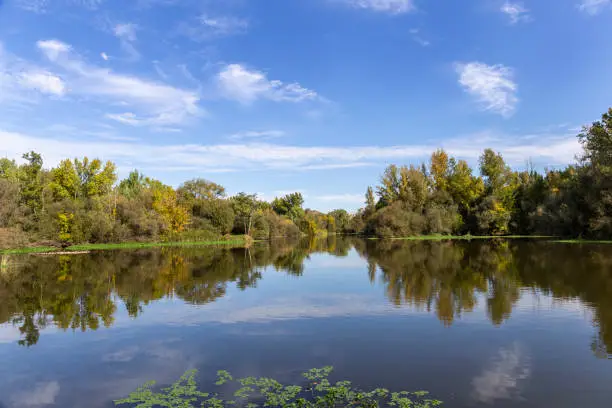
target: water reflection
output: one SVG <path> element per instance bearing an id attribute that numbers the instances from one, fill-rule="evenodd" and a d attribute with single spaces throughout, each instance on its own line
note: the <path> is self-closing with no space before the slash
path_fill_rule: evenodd
<path id="1" fill-rule="evenodd" d="M 338 237 L 325 239 L 291 243 L 281 242 L 258 245 L 248 249 L 198 248 L 167 248 L 151 250 L 101 252 L 84 255 L 48 257 L 22 256 L 5 259 L 0 275 L 0 323 L 10 322 L 20 333 L 19 345 L 32 346 L 38 342 L 41 331 L 48 327 L 86 331 L 112 326 L 118 308 L 125 308 L 131 317 L 136 318 L 152 303 L 165 298 L 178 298 L 195 306 L 211 303 L 225 296 L 230 284 L 244 290 L 256 287 L 266 267 L 298 277 L 305 273 L 305 262 L 313 253 L 322 252 L 341 257 L 347 256 L 353 247 L 364 260 L 364 278 L 383 285 L 390 301 L 397 307 L 410 307 L 433 312 L 445 326 L 449 326 L 483 302 L 492 325 L 503 325 L 512 315 L 524 290 L 564 300 L 577 299 L 593 307 L 593 322 L 598 328 L 590 346 L 596 356 L 606 358 L 612 349 L 612 254 L 598 246 L 583 247 L 543 242 L 496 241 L 478 242 L 427 242 L 371 241 Z M 286 304 L 278 304 L 280 313 L 245 309 L 233 315 L 231 319 L 243 321 L 248 313 L 276 318 L 303 316 L 325 316 L 326 311 L 333 310 L 339 300 L 322 298 L 313 301 L 322 307 L 309 308 L 286 299 Z M 501 350 L 495 371 L 500 373 L 496 389 L 509 392 L 507 376 L 502 369 L 511 365 L 518 350 Z M 127 349 L 105 357 L 109 361 L 128 361 L 138 350 Z M 475 378 L 474 385 L 481 400 L 496 393 L 481 391 L 489 385 Z M 512 368 L 519 377 L 526 375 L 522 363 Z M 359 306 L 359 294 L 353 294 L 349 303 Z"/>

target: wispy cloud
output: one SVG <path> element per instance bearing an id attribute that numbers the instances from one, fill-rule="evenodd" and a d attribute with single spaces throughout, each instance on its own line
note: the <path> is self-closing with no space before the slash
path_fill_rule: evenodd
<path id="1" fill-rule="evenodd" d="M 46 71 L 30 71 L 22 73 L 18 77 L 19 83 L 24 87 L 37 90 L 42 93 L 60 96 L 64 95 L 66 91 L 66 88 L 65 84 L 61 78 Z"/>
<path id="2" fill-rule="evenodd" d="M 359 204 L 365 202 L 364 194 L 334 194 L 330 195 L 323 195 L 312 197 L 316 200 L 328 202 L 337 202 L 344 203 Z"/>
<path id="3" fill-rule="evenodd" d="M 177 33 L 195 41 L 205 41 L 227 36 L 243 34 L 247 32 L 250 25 L 248 19 L 233 16 L 209 14 L 203 14 L 195 18 L 179 23 Z"/>
<path id="4" fill-rule="evenodd" d="M 205 14 L 199 17 L 200 23 L 212 33 L 216 35 L 229 35 L 245 33 L 249 26 L 248 20 L 236 17 L 220 16 L 213 16 Z"/>
<path id="5" fill-rule="evenodd" d="M 430 45 L 430 41 L 423 38 L 421 34 L 419 29 L 415 28 L 409 30 L 413 40 L 420 45 L 424 47 L 426 47 Z"/>
<path id="6" fill-rule="evenodd" d="M 36 13 L 41 14 L 46 12 L 48 6 L 49 0 L 17 0 L 16 3 L 19 7 L 27 11 Z"/>
<path id="7" fill-rule="evenodd" d="M 298 102 L 317 99 L 319 95 L 314 91 L 303 87 L 298 83 L 284 83 L 279 80 L 269 80 L 264 72 L 249 69 L 242 65 L 238 64 L 231 64 L 224 67 L 219 73 L 217 78 L 220 89 L 222 93 L 226 98 L 235 100 L 246 104 L 254 102 L 259 99 L 265 99 L 280 102 Z"/>
<path id="8" fill-rule="evenodd" d="M 137 27 L 134 23 L 126 23 L 124 24 L 117 24 L 113 29 L 114 35 L 119 39 L 121 47 L 128 55 L 130 59 L 135 60 L 140 59 L 140 54 L 135 47 L 134 43 L 137 41 L 137 34 L 136 36 Z"/>
<path id="9" fill-rule="evenodd" d="M 601 12 L 612 5 L 612 0 L 583 0 L 578 4 L 578 8 L 582 11 L 588 14 L 593 15 L 599 14 Z"/>
<path id="10" fill-rule="evenodd" d="M 455 64 L 455 69 L 459 76 L 459 83 L 470 95 L 474 96 L 485 110 L 500 114 L 506 117 L 511 116 L 514 112 L 518 103 L 517 90 L 518 86 L 513 79 L 513 70 L 503 65 L 489 65 L 479 62 L 471 62 L 469 63 L 459 63 Z"/>
<path id="11" fill-rule="evenodd" d="M 351 6 L 356 8 L 367 9 L 378 12 L 382 12 L 392 14 L 402 14 L 415 10 L 414 0 L 344 0 L 344 2 Z"/>
<path id="12" fill-rule="evenodd" d="M 46 0 L 16 0 L 16 4 L 21 8 L 27 11 L 41 14 L 46 13 L 53 3 L 59 3 L 57 4 L 62 7 L 71 6 L 79 6 L 84 7 L 88 9 L 94 10 L 98 8 L 105 0 L 60 0 L 56 1 Z"/>
<path id="13" fill-rule="evenodd" d="M 69 86 L 70 92 L 96 99 L 101 102 L 109 102 L 115 105 L 124 105 L 131 109 L 127 112 L 111 112 L 107 114 L 107 118 L 126 124 L 136 126 L 152 126 L 179 125 L 194 117 L 201 115 L 203 110 L 198 106 L 199 95 L 194 91 L 177 88 L 172 86 L 143 79 L 133 76 L 117 74 L 110 70 L 86 63 L 80 56 L 75 53 L 71 46 L 56 40 L 46 40 L 37 42 L 38 47 L 49 60 L 65 71 L 65 79 Z"/>
<path id="14" fill-rule="evenodd" d="M 47 70 L 33 65 L 24 61 L 5 51 L 1 42 L 0 44 L 0 102 L 32 103 L 37 101 L 37 97 L 43 95 L 59 97 L 63 96 L 67 90 L 64 80 L 58 75 Z"/>
<path id="15" fill-rule="evenodd" d="M 233 140 L 254 140 L 252 139 L 263 140 L 277 138 L 285 136 L 285 132 L 278 130 L 267 130 L 265 131 L 247 131 L 235 133 L 229 136 L 228 139 Z"/>
<path id="16" fill-rule="evenodd" d="M 347 146 L 341 147 L 319 146 L 302 146 L 265 143 L 193 144 L 156 144 L 120 142 L 85 141 L 81 139 L 53 138 L 46 136 L 33 136 L 0 130 L 0 138 L 3 142 L 1 149 L 4 154 L 15 158 L 32 149 L 42 153 L 48 165 L 55 165 L 68 154 L 72 156 L 98 155 L 102 158 L 116 161 L 119 166 L 137 167 L 144 170 L 152 168 L 174 171 L 203 171 L 276 170 L 305 171 L 375 165 L 383 165 L 390 162 L 402 163 L 425 161 L 435 149 L 442 147 L 454 156 L 474 163 L 485 148 L 492 147 L 501 152 L 508 163 L 521 168 L 529 158 L 537 165 L 546 166 L 564 165 L 572 161 L 581 148 L 574 135 L 568 134 L 517 135 L 488 132 L 451 139 L 440 143 L 391 146 Z"/>
<path id="17" fill-rule="evenodd" d="M 500 11 L 508 16 L 509 20 L 512 25 L 516 24 L 520 22 L 526 22 L 531 21 L 531 17 L 528 9 L 526 9 L 522 3 L 506 1 L 501 7 Z"/>

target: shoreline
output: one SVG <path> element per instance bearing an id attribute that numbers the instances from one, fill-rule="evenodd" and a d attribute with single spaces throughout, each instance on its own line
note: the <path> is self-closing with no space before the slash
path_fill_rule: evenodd
<path id="1" fill-rule="evenodd" d="M 233 239 L 227 240 L 195 241 L 159 242 L 137 242 L 93 244 L 81 244 L 70 246 L 66 248 L 48 247 L 27 247 L 21 248 L 0 250 L 0 255 L 38 254 L 60 255 L 63 254 L 75 254 L 92 251 L 101 250 L 138 249 L 169 247 L 186 247 L 209 246 L 233 246 L 238 247 L 247 245 L 248 240 L 243 237 L 238 237 Z"/>

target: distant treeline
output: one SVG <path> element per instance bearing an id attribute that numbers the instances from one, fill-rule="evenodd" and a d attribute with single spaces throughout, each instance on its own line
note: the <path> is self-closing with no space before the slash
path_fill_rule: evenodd
<path id="1" fill-rule="evenodd" d="M 135 170 L 125 179 L 118 182 L 115 163 L 86 158 L 62 161 L 56 168 L 44 169 L 42 156 L 34 151 L 23 155 L 24 164 L 18 165 L 14 160 L 0 159 L 0 248 L 23 246 L 35 242 L 53 241 L 65 245 L 88 242 L 95 243 L 132 241 L 185 240 L 208 240 L 231 234 L 245 234 L 257 239 L 305 235 L 324 235 L 337 232 L 334 214 L 346 223 L 349 217 L 346 211 L 334 212 L 328 215 L 317 211 L 303 209 L 303 196 L 299 193 L 289 194 L 269 202 L 259 200 L 256 195 L 243 193 L 228 198 L 222 185 L 203 179 L 186 180 L 177 190 Z"/>
<path id="2" fill-rule="evenodd" d="M 51 240 L 67 245 L 71 243 L 173 240 L 207 240 L 230 234 L 245 234 L 258 239 L 304 235 L 314 236 L 340 232 L 386 237 L 397 237 L 426 234 L 471 234 L 475 235 L 534 234 L 612 239 L 612 108 L 578 136 L 584 150 L 575 163 L 562 170 L 548 170 L 543 175 L 534 170 L 512 171 L 500 154 L 488 148 L 480 158 L 480 175 L 476 175 L 465 161 L 453 158 L 441 149 L 433 153 L 430 162 L 419 167 L 390 165 L 385 171 L 378 186 L 367 188 L 364 207 L 352 215 L 340 208 L 327 214 L 303 208 L 303 196 L 299 193 L 292 193 L 269 202 L 259 200 L 256 195 L 243 193 L 227 198 L 224 186 L 200 178 L 187 181 L 176 189 L 135 170 L 125 179 L 118 182 L 116 167 L 112 162 L 84 159 L 64 160 L 55 168 L 44 169 L 42 156 L 34 151 L 23 155 L 24 163 L 20 165 L 10 159 L 0 159 L 0 248 L 26 245 L 35 241 Z"/>
<path id="3" fill-rule="evenodd" d="M 391 236 L 396 237 L 425 234 L 469 234 L 479 235 L 530 234 L 612 239 L 612 109 L 577 136 L 583 149 L 576 163 L 561 170 L 547 170 L 543 175 L 534 170 L 514 171 L 505 163 L 501 154 L 487 148 L 479 159 L 480 175 L 476 175 L 465 161 L 453 158 L 441 149 L 432 154 L 429 164 L 420 166 L 388 166 L 381 178 L 380 185 L 375 188 L 368 188 L 365 199 L 366 207 L 358 212 L 351 220 L 348 230 L 384 237 Z"/>

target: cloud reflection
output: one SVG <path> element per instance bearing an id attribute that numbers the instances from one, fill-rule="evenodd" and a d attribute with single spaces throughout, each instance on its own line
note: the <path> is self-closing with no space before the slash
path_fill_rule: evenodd
<path id="1" fill-rule="evenodd" d="M 472 396 L 476 401 L 484 403 L 492 403 L 496 400 L 503 399 L 513 399 L 518 398 L 522 381 L 530 377 L 531 371 L 529 359 L 517 343 L 514 343 L 511 348 L 501 348 L 496 356 L 492 358 L 481 374 L 475 377 L 472 381 L 473 391 Z"/>
<path id="2" fill-rule="evenodd" d="M 32 390 L 25 390 L 13 396 L 12 401 L 12 406 L 17 407 L 40 407 L 54 404 L 60 390 L 60 384 L 56 381 L 52 381 L 50 382 L 40 383 Z"/>

